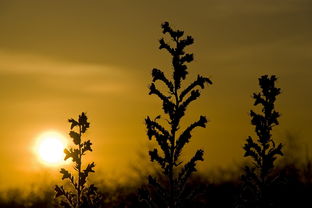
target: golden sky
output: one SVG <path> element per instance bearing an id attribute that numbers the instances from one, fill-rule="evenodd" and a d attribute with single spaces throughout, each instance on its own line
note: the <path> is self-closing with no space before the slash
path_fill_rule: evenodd
<path id="1" fill-rule="evenodd" d="M 201 147 L 205 150 L 205 161 L 198 166 L 202 172 L 218 167 L 230 167 L 243 161 L 242 154 L 242 146 L 248 135 L 254 135 L 248 114 L 253 105 L 252 93 L 259 90 L 257 79 L 261 74 L 276 74 L 279 78 L 277 85 L 282 88 L 282 95 L 278 96 L 277 110 L 281 112 L 280 125 L 274 132 L 274 136 L 281 141 L 285 141 L 287 134 L 292 134 L 302 144 L 311 150 L 312 93 L 312 0 L 199 0 L 190 2 L 185 0 L 157 1 L 135 0 L 131 1 L 83 0 L 68 0 L 64 1 L 46 0 L 8 1 L 0 0 L 0 141 L 0 159 L 1 163 L 0 188 L 22 184 L 24 180 L 21 175 L 31 179 L 35 176 L 58 173 L 58 168 L 43 167 L 32 152 L 36 137 L 47 130 L 55 130 L 67 135 L 69 128 L 68 118 L 75 117 L 82 112 L 87 112 L 91 125 L 88 137 L 94 142 L 94 152 L 90 154 L 90 158 L 95 161 L 97 170 L 105 177 L 118 177 L 127 175 L 131 166 L 138 163 L 139 153 L 147 154 L 149 146 L 143 119 L 148 115 L 154 116 L 161 113 L 161 104 L 157 98 L 149 95 L 147 87 L 151 81 L 151 69 L 156 66 L 170 73 L 170 62 L 168 54 L 158 49 L 158 41 L 162 36 L 160 25 L 163 21 L 169 21 L 174 28 L 181 29 L 195 38 L 195 44 L 188 49 L 195 54 L 195 61 L 189 65 L 190 80 L 199 74 L 207 76 L 215 83 L 205 90 L 202 96 L 188 111 L 193 113 L 187 116 L 184 123 L 191 122 L 203 113 L 210 120 L 206 129 L 197 129 L 186 152 L 190 153 Z"/>

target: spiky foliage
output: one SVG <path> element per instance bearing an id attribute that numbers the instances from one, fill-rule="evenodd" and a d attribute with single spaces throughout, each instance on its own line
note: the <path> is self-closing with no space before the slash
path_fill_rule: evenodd
<path id="1" fill-rule="evenodd" d="M 159 42 L 160 44 L 159 49 L 165 49 L 172 57 L 172 66 L 173 70 L 172 79 L 168 79 L 162 70 L 153 68 L 152 73 L 152 82 L 149 88 L 149 95 L 155 95 L 162 100 L 162 108 L 166 116 L 165 122 L 158 122 L 162 119 L 160 115 L 153 119 L 148 117 L 144 120 L 147 128 L 147 134 L 150 141 L 154 137 L 160 147 L 149 151 L 151 161 L 159 164 L 163 171 L 163 175 L 167 179 L 167 183 L 161 183 L 155 177 L 149 176 L 149 185 L 157 196 L 157 200 L 153 198 L 149 191 L 142 189 L 140 195 L 146 201 L 150 207 L 182 207 L 185 201 L 192 197 L 193 192 L 186 194 L 185 189 L 186 182 L 192 173 L 196 171 L 196 165 L 197 161 L 203 161 L 203 150 L 198 150 L 190 160 L 182 166 L 180 159 L 181 152 L 184 147 L 190 140 L 192 136 L 192 131 L 197 127 L 206 127 L 207 120 L 205 116 L 201 116 L 198 120 L 191 124 L 185 130 L 180 130 L 180 122 L 186 112 L 187 107 L 200 96 L 200 89 L 204 89 L 205 84 L 212 84 L 211 79 L 198 75 L 196 80 L 182 90 L 182 81 L 186 79 L 188 72 L 186 64 L 193 61 L 193 54 L 186 53 L 184 49 L 195 42 L 191 36 L 183 37 L 184 32 L 179 30 L 174 30 L 170 27 L 168 22 L 165 22 L 161 25 L 163 34 L 169 34 L 174 44 L 173 48 L 162 38 Z M 156 86 L 156 82 L 162 83 L 168 92 L 161 92 Z M 167 123 L 166 128 L 163 124 Z"/>
<path id="2" fill-rule="evenodd" d="M 251 208 L 255 207 L 264 208 L 273 207 L 272 195 L 270 197 L 269 191 L 277 178 L 272 175 L 274 167 L 274 163 L 278 155 L 282 156 L 282 144 L 275 145 L 271 132 L 273 127 L 279 124 L 278 119 L 280 115 L 274 108 L 274 105 L 276 98 L 280 93 L 280 88 L 275 87 L 276 76 L 272 76 L 264 75 L 259 78 L 259 84 L 262 89 L 260 93 L 254 93 L 253 98 L 255 99 L 254 106 L 260 105 L 262 109 L 261 113 L 257 113 L 252 110 L 250 111 L 251 123 L 255 127 L 255 131 L 257 136 L 257 141 L 250 136 L 248 137 L 244 146 L 245 153 L 243 157 L 248 157 L 252 159 L 254 165 L 245 167 L 245 173 L 242 177 L 244 184 L 242 196 L 241 206 Z"/>
<path id="3" fill-rule="evenodd" d="M 56 198 L 61 197 L 60 206 L 67 208 L 72 208 L 99 207 L 101 199 L 100 195 L 97 193 L 97 189 L 94 184 L 87 185 L 87 179 L 90 173 L 95 173 L 94 169 L 95 165 L 94 162 L 90 163 L 83 170 L 82 158 L 88 151 L 92 151 L 92 144 L 90 140 L 83 141 L 82 137 L 86 132 L 90 125 L 88 121 L 85 113 L 82 113 L 77 120 L 73 119 L 68 120 L 71 125 L 69 135 L 71 137 L 76 148 L 64 149 L 65 156 L 64 161 L 71 158 L 74 165 L 74 169 L 75 173 L 71 173 L 71 172 L 63 168 L 59 171 L 62 175 L 62 180 L 68 180 L 72 188 L 68 190 L 62 186 L 55 185 Z"/>

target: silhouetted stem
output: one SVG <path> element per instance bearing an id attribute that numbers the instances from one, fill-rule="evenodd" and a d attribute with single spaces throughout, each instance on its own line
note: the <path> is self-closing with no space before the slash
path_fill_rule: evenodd
<path id="1" fill-rule="evenodd" d="M 70 203 L 68 203 L 72 208 L 76 208 L 73 206 L 73 203 L 69 197 L 67 196 L 69 195 L 65 195 L 66 200 Z"/>
<path id="2" fill-rule="evenodd" d="M 162 187 L 154 178 L 149 177 L 150 186 L 154 186 L 155 190 L 161 192 L 157 194 L 161 199 L 165 199 L 159 207 L 176 208 L 184 205 L 183 200 L 189 200 L 188 196 L 183 199 L 184 186 L 188 178 L 195 170 L 196 161 L 203 160 L 202 155 L 202 150 L 198 150 L 195 156 L 182 169 L 182 173 L 178 173 L 177 167 L 183 162 L 178 163 L 182 149 L 186 143 L 188 143 L 191 136 L 191 130 L 196 127 L 205 127 L 206 118 L 201 115 L 201 120 L 188 127 L 185 132 L 179 135 L 179 124 L 186 111 L 187 106 L 193 101 L 197 99 L 200 95 L 199 90 L 194 90 L 190 92 L 190 90 L 197 86 L 203 89 L 205 81 L 211 85 L 211 81 L 207 78 L 199 76 L 194 82 L 180 93 L 181 83 L 186 77 L 188 73 L 186 63 L 193 61 L 193 54 L 185 53 L 184 48 L 193 43 L 193 39 L 190 35 L 185 39 L 180 40 L 184 33 L 183 31 L 175 31 L 171 29 L 168 22 L 164 22 L 162 25 L 164 35 L 168 32 L 176 46 L 172 48 L 163 38 L 159 40 L 160 44 L 159 49 L 166 49 L 170 54 L 173 71 L 172 76 L 172 81 L 167 79 L 162 71 L 157 69 L 153 69 L 152 74 L 153 80 L 150 86 L 150 95 L 155 94 L 162 100 L 164 113 L 168 115 L 169 119 L 165 119 L 169 124 L 168 131 L 155 121 L 161 117 L 160 115 L 156 117 L 153 123 L 148 116 L 145 121 L 148 132 L 147 133 L 150 141 L 154 136 L 162 151 L 163 155 L 159 154 L 157 149 L 148 152 L 152 162 L 157 162 L 161 167 L 166 178 L 166 186 Z M 161 80 L 168 86 L 170 95 L 168 96 L 157 89 L 154 82 Z M 152 207 L 158 207 L 153 202 L 151 197 L 144 192 L 141 197 L 149 202 Z M 183 97 L 188 95 L 187 100 L 183 102 Z"/>
<path id="3" fill-rule="evenodd" d="M 80 140 L 78 146 L 79 144 L 79 153 L 78 168 L 78 182 L 77 203 L 77 207 L 80 208 L 81 198 L 81 182 L 80 184 L 81 178 L 81 165 L 82 161 L 80 160 L 82 160 L 81 155 L 82 157 L 81 144 L 81 125 L 79 125 L 79 134 Z"/>
<path id="4" fill-rule="evenodd" d="M 176 119 L 176 114 L 179 108 L 179 99 L 177 86 L 175 84 L 174 88 L 175 106 L 174 122 L 172 124 L 172 139 L 170 145 L 171 154 L 170 157 L 169 171 L 169 175 L 170 193 L 170 199 L 169 206 L 173 208 L 175 206 L 174 201 L 175 203 L 174 194 L 175 188 L 174 179 L 174 175 L 173 170 L 175 162 L 174 159 L 175 145 L 176 135 L 177 129 L 179 124 Z"/>

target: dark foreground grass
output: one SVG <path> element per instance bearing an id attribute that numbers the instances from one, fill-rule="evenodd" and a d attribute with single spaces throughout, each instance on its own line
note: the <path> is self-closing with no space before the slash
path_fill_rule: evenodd
<path id="1" fill-rule="evenodd" d="M 299 167 L 295 164 L 289 163 L 277 168 L 277 171 L 283 175 L 285 179 L 282 183 L 277 184 L 271 188 L 271 192 L 281 208 L 296 207 L 308 207 L 312 206 L 312 187 L 311 178 L 312 180 L 311 162 L 309 162 Z M 194 176 L 188 185 L 186 189 L 192 189 L 196 187 L 200 190 L 200 194 L 196 196 L 193 203 L 185 206 L 192 208 L 193 207 L 199 208 L 203 207 L 216 208 L 229 208 L 234 206 L 238 199 L 241 185 L 241 182 L 239 178 L 240 173 L 234 173 L 232 178 L 222 179 L 222 176 L 229 175 L 225 171 L 219 173 L 218 180 L 213 180 L 213 176 L 206 177 L 199 175 Z M 55 193 L 52 187 L 47 187 L 35 192 L 24 193 L 24 191 L 20 189 L 13 189 L 2 191 L 0 197 L 0 208 L 44 208 L 57 207 L 54 199 Z M 109 187 L 104 184 L 98 186 L 99 190 L 103 195 L 104 200 L 101 206 L 104 207 L 137 208 L 146 207 L 138 200 L 138 189 L 143 184 L 139 182 L 135 185 L 117 185 L 113 187 Z"/>

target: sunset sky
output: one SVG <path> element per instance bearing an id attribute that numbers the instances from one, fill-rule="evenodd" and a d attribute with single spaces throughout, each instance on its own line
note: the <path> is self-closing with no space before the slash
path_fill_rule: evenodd
<path id="1" fill-rule="evenodd" d="M 186 151 L 186 157 L 200 147 L 205 150 L 205 161 L 198 166 L 202 173 L 221 167 L 232 167 L 244 161 L 242 147 L 248 135 L 254 136 L 248 113 L 253 106 L 252 93 L 259 91 L 257 78 L 264 74 L 275 74 L 278 78 L 277 86 L 283 89 L 277 101 L 277 111 L 281 112 L 280 125 L 274 130 L 274 138 L 285 143 L 287 135 L 291 135 L 305 148 L 300 152 L 303 158 L 312 148 L 312 108 L 312 0 L 197 0 L 193 1 L 179 0 L 165 1 L 127 0 L 69 0 L 63 1 L 43 0 L 0 0 L 0 142 L 0 159 L 1 163 L 0 182 L 0 189 L 34 182 L 39 177 L 60 176 L 58 172 L 61 167 L 49 167 L 41 164 L 33 149 L 39 135 L 47 131 L 56 131 L 67 137 L 69 129 L 68 119 L 72 117 L 76 118 L 81 112 L 86 112 L 91 124 L 88 135 L 94 144 L 92 153 L 86 156 L 95 162 L 100 179 L 128 177 L 134 174 L 132 166 L 140 164 L 148 164 L 147 152 L 151 145 L 147 138 L 144 119 L 147 115 L 154 116 L 162 113 L 160 101 L 154 96 L 148 96 L 148 87 L 151 81 L 151 69 L 155 67 L 163 69 L 167 74 L 171 73 L 169 54 L 158 50 L 158 41 L 162 36 L 160 24 L 168 20 L 174 28 L 184 30 L 186 34 L 194 36 L 195 44 L 187 50 L 194 53 L 195 61 L 189 65 L 188 83 L 199 74 L 209 77 L 214 83 L 204 90 L 201 98 L 188 109 L 189 113 L 184 121 L 185 125 L 197 119 L 199 115 L 206 115 L 209 121 L 207 129 L 197 129 Z"/>

